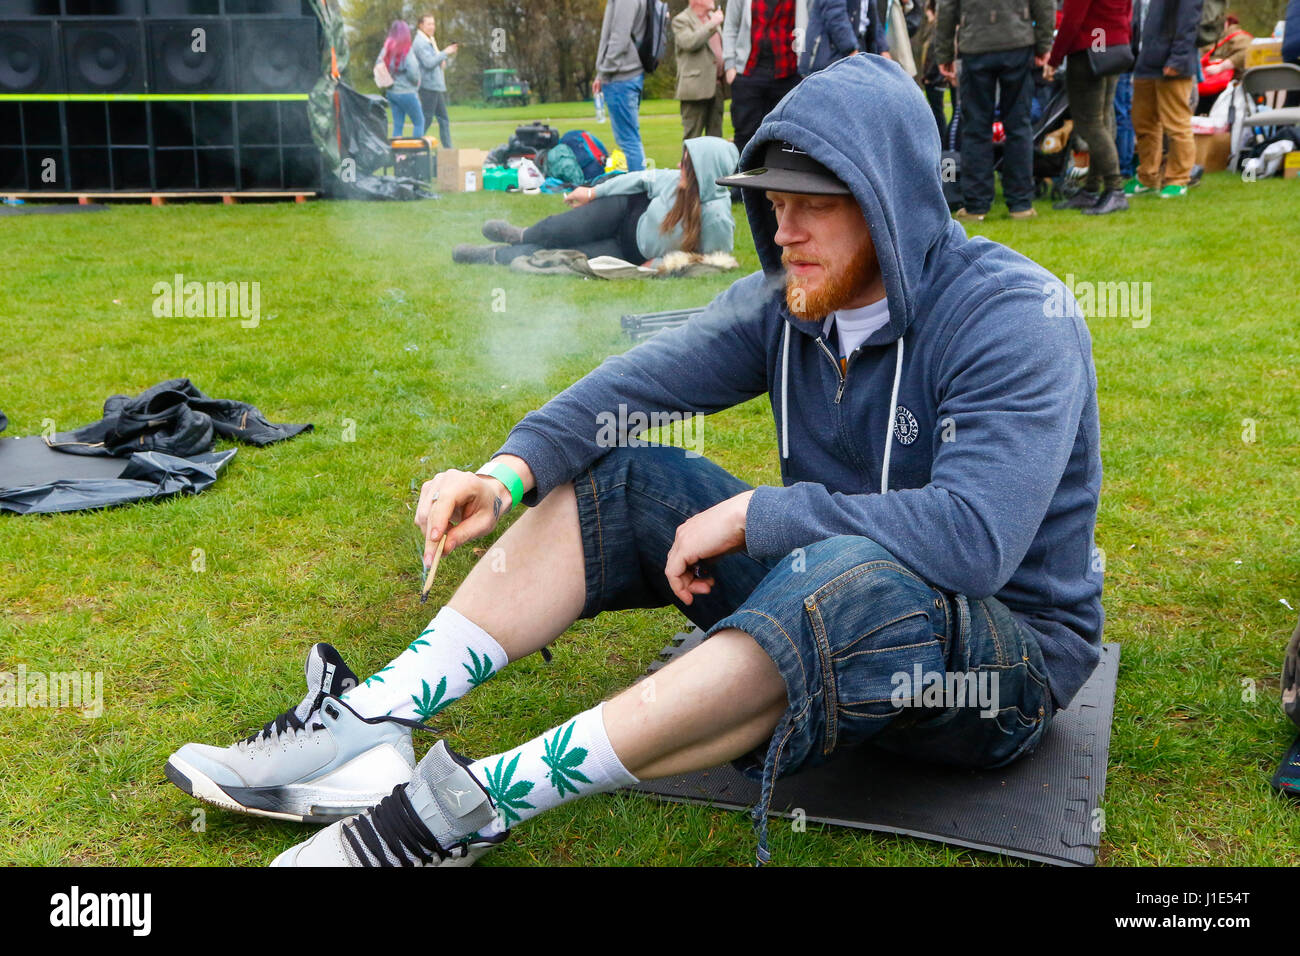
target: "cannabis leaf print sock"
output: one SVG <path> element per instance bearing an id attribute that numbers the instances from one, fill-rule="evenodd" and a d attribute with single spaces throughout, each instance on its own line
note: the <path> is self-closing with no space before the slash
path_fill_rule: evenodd
<path id="1" fill-rule="evenodd" d="M 513 750 L 474 762 L 468 769 L 488 792 L 497 810 L 495 821 L 477 832 L 483 836 L 495 835 L 522 821 L 577 797 L 613 790 L 639 782 L 623 765 L 612 748 L 605 730 L 602 703 Z"/>
<path id="2" fill-rule="evenodd" d="M 470 620 L 449 607 L 443 607 L 419 636 L 396 659 L 343 696 L 343 700 L 363 717 L 393 716 L 426 722 L 454 701 L 493 676 L 508 663 L 507 654 L 492 637 Z"/>

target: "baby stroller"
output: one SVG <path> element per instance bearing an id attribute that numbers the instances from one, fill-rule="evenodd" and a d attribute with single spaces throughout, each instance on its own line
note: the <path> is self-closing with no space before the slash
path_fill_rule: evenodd
<path id="1" fill-rule="evenodd" d="M 1065 69 L 1062 65 L 1049 83 L 1037 74 L 1031 112 L 1033 155 L 1033 171 L 1037 198 L 1070 196 L 1078 189 L 1087 168 L 1077 168 L 1073 162 L 1073 150 L 1079 144 L 1073 135 L 1064 77 Z M 959 89 L 955 87 L 952 96 L 954 107 L 943 146 L 944 168 L 956 170 L 956 176 L 944 176 L 944 192 L 950 208 L 957 209 L 962 203 L 960 181 L 960 124 L 961 110 Z M 993 126 L 994 172 L 1001 169 L 1005 137 L 999 112 L 995 109 Z"/>

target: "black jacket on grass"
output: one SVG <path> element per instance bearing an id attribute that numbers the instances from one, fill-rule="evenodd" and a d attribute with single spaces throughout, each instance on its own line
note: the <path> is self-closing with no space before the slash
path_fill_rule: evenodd
<path id="1" fill-rule="evenodd" d="M 124 456 L 136 452 L 154 450 L 181 457 L 212 450 L 216 435 L 256 446 L 264 446 L 312 429 L 312 424 L 278 425 L 270 423 L 255 406 L 234 400 L 210 398 L 185 377 L 165 381 L 146 390 L 134 398 L 116 394 L 105 401 L 103 419 L 71 432 L 57 434 L 47 442 L 51 448 L 70 454 L 101 456 Z"/>

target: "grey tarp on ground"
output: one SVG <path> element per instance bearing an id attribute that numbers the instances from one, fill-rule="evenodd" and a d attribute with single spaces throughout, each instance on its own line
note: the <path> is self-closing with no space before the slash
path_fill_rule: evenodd
<path id="1" fill-rule="evenodd" d="M 129 459 L 68 456 L 49 448 L 39 436 L 24 438 L 0 439 L 0 510 L 23 514 L 53 513 L 101 508 L 147 500 L 161 499 L 184 493 L 197 494 L 212 485 L 236 453 L 236 449 L 199 453 L 185 459 L 155 451 L 133 453 Z"/>
<path id="2" fill-rule="evenodd" d="M 22 438 L 0 438 L 0 510 L 24 514 L 60 512 L 90 509 L 201 492 L 211 486 L 234 455 L 236 450 L 212 451 L 216 436 L 262 446 L 294 437 L 313 428 L 310 424 L 281 425 L 269 422 L 256 406 L 235 400 L 209 397 L 188 379 L 169 379 L 135 396 L 113 395 L 104 403 L 104 418 L 72 432 Z M 0 412 L 0 431 L 8 424 Z"/>

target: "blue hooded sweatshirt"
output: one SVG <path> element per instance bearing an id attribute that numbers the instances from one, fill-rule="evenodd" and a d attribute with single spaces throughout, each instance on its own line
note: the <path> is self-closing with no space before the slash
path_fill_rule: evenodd
<path id="1" fill-rule="evenodd" d="M 577 475 L 606 451 L 597 442 L 599 414 L 625 403 L 629 412 L 715 412 L 767 393 L 773 400 L 783 487 L 759 486 L 748 504 L 746 546 L 751 557 L 771 560 L 833 535 L 869 536 L 934 586 L 975 599 L 996 596 L 1039 639 L 1056 707 L 1066 707 L 1098 661 L 1103 623 L 1101 563 L 1092 543 L 1101 481 L 1098 406 L 1089 332 L 1067 289 L 1046 270 L 1001 244 L 968 236 L 951 218 L 941 190 L 939 144 L 921 91 L 896 63 L 874 55 L 844 59 L 803 81 L 767 116 L 742 156 L 741 169 L 760 165 L 767 141 L 787 141 L 825 165 L 850 188 L 866 218 L 885 284 L 890 320 L 849 357 L 846 376 L 821 336 L 823 322 L 797 321 L 786 308 L 775 218 L 764 195 L 746 189 L 744 202 L 763 269 L 732 284 L 696 320 L 608 360 L 515 426 L 501 450 L 527 460 L 537 483 L 528 505 Z"/>

